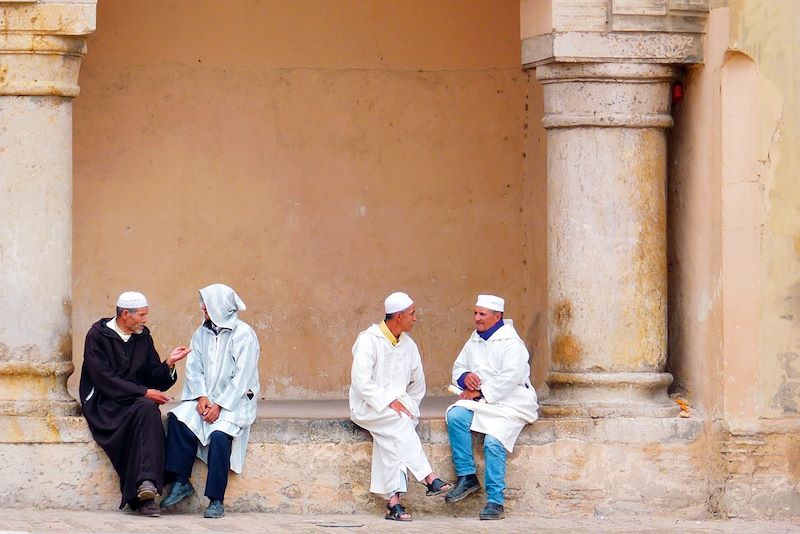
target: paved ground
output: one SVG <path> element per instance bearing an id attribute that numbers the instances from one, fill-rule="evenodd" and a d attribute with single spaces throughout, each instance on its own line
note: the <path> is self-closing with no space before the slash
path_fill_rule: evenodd
<path id="1" fill-rule="evenodd" d="M 513 516 L 501 521 L 489 522 L 469 518 L 417 517 L 410 523 L 396 523 L 387 521 L 379 516 L 330 516 L 233 513 L 221 519 L 209 520 L 193 514 L 166 514 L 159 518 L 144 518 L 126 511 L 89 512 L 57 510 L 34 510 L 0 509 L 0 534 L 17 533 L 111 533 L 115 534 L 136 533 L 212 533 L 276 532 L 321 534 L 358 533 L 362 534 L 378 532 L 411 534 L 492 532 L 493 534 L 546 532 L 559 534 L 576 533 L 616 532 L 636 534 L 669 532 L 714 533 L 800 533 L 800 518 L 796 521 L 774 521 L 706 520 L 700 521 L 663 518 L 626 518 L 576 517 L 544 518 Z"/>

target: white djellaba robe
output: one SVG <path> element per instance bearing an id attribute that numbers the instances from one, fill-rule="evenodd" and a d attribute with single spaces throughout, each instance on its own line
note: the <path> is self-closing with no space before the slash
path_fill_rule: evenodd
<path id="1" fill-rule="evenodd" d="M 538 406 L 536 393 L 530 382 L 529 354 L 524 343 L 514 328 L 511 319 L 504 319 L 504 324 L 485 341 L 474 331 L 459 354 L 453 366 L 452 379 L 455 385 L 462 374 L 469 371 L 476 374 L 482 380 L 480 389 L 486 403 L 462 399 L 448 407 L 448 411 L 456 405 L 475 412 L 470 430 L 493 436 L 499 440 L 509 452 L 513 452 L 514 445 L 523 427 L 537 419 Z"/>
<path id="2" fill-rule="evenodd" d="M 397 345 L 393 346 L 377 324 L 360 333 L 352 349 L 353 359 L 349 400 L 352 421 L 371 433 L 373 442 L 370 491 L 389 499 L 394 493 L 407 491 L 406 469 L 410 470 L 414 477 L 421 481 L 432 472 L 416 430 L 420 412 L 419 405 L 426 391 L 425 379 L 420 354 L 414 341 L 405 333 L 400 335 Z M 388 406 L 396 398 L 416 417 L 412 419 L 405 415 L 400 415 Z"/>
<path id="3" fill-rule="evenodd" d="M 244 304 L 232 289 L 222 284 L 214 284 L 200 290 L 201 300 L 206 306 L 208 315 L 215 325 L 222 328 L 217 335 L 205 325 L 195 331 L 191 341 L 191 351 L 187 357 L 186 374 L 181 398 L 183 402 L 170 411 L 195 434 L 199 441 L 197 455 L 202 461 L 207 462 L 209 440 L 212 432 L 219 430 L 233 437 L 230 469 L 238 474 L 242 472 L 251 424 L 255 421 L 259 388 L 258 363 L 260 349 L 256 334 L 249 325 L 238 319 L 238 312 L 246 309 Z M 209 401 L 221 407 L 219 418 L 213 423 L 204 422 L 197 410 L 197 399 L 202 396 L 208 397 Z"/>

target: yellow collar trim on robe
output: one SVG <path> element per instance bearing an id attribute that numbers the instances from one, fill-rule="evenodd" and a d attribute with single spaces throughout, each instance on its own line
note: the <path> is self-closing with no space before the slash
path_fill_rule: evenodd
<path id="1" fill-rule="evenodd" d="M 391 343 L 395 347 L 399 342 L 399 337 L 397 338 L 395 337 L 384 321 L 379 325 L 380 330 L 384 335 Z"/>

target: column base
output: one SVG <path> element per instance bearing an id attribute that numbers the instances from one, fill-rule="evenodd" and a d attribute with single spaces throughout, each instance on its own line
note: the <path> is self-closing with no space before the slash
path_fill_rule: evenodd
<path id="1" fill-rule="evenodd" d="M 577 373 L 551 372 L 547 380 L 551 396 L 541 402 L 540 412 L 543 417 L 642 417 L 668 418 L 677 416 L 680 410 L 679 406 L 668 397 L 667 390 L 673 379 L 672 374 L 640 372 L 604 373 L 582 372 Z"/>
<path id="2" fill-rule="evenodd" d="M 69 394 L 66 387 L 67 378 L 73 373 L 74 367 L 71 361 L 43 362 L 29 362 L 14 361 L 10 362 L 0 362 L 0 416 L 46 416 L 50 415 L 63 416 L 79 414 L 79 405 Z"/>

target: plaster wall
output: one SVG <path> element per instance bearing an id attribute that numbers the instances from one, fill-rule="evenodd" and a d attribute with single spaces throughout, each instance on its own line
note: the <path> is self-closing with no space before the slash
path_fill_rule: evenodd
<path id="1" fill-rule="evenodd" d="M 671 107 L 675 123 L 669 135 L 668 226 L 669 318 L 668 369 L 674 376 L 674 388 L 680 390 L 699 410 L 713 416 L 721 413 L 723 381 L 722 342 L 723 317 L 722 306 L 721 176 L 719 163 L 720 153 L 720 72 L 727 47 L 729 18 L 727 9 L 713 9 L 709 15 L 705 46 L 706 58 L 704 65 L 688 67 L 684 76 L 685 98 Z"/>
<path id="2" fill-rule="evenodd" d="M 800 6 L 793 2 L 752 2 L 730 1 L 729 5 L 730 27 L 728 50 L 721 72 L 721 172 L 722 180 L 725 313 L 725 417 L 732 420 L 740 419 L 796 417 L 800 412 L 800 301 L 800 183 L 797 179 L 800 142 L 800 109 L 796 97 L 800 85 L 795 74 L 800 48 L 794 35 L 800 16 Z"/>
<path id="3" fill-rule="evenodd" d="M 753 63 L 751 89 L 757 103 L 756 112 L 747 126 L 752 136 L 749 143 L 749 161 L 742 161 L 731 174 L 743 197 L 737 219 L 755 218 L 755 224 L 750 226 L 758 242 L 760 259 L 757 268 L 759 314 L 755 319 L 759 354 L 757 361 L 758 383 L 754 405 L 762 418 L 796 417 L 800 415 L 800 181 L 798 177 L 800 166 L 800 103 L 797 98 L 800 87 L 797 71 L 800 66 L 800 46 L 796 34 L 800 18 L 800 5 L 790 0 L 748 2 L 737 0 L 730 2 L 731 23 L 730 48 L 746 56 Z M 731 109 L 741 108 L 741 98 L 730 104 Z"/>
<path id="4" fill-rule="evenodd" d="M 793 34 L 800 11 L 794 2 L 729 2 L 714 5 L 709 16 L 705 65 L 691 68 L 686 72 L 686 99 L 674 108 L 676 123 L 671 136 L 670 201 L 670 368 L 682 389 L 708 414 L 734 420 L 796 416 L 800 399 L 800 329 L 797 324 L 800 289 L 800 184 L 797 179 L 799 126 L 798 116 L 796 64 L 799 50 Z"/>
<path id="5" fill-rule="evenodd" d="M 76 367 L 80 368 L 85 331 L 101 316 L 111 316 L 116 295 L 127 288 L 143 291 L 150 299 L 150 325 L 160 352 L 187 341 L 201 321 L 196 290 L 215 281 L 234 286 L 249 307 L 240 317 L 255 327 L 262 345 L 261 377 L 263 398 L 338 398 L 346 394 L 353 341 L 359 331 L 383 318 L 382 299 L 393 290 L 406 290 L 416 299 L 420 318 L 412 334 L 422 351 L 430 394 L 443 393 L 452 362 L 473 326 L 470 312 L 477 292 L 494 292 L 507 298 L 507 314 L 525 338 L 545 301 L 526 296 L 525 289 L 545 283 L 545 271 L 527 271 L 524 220 L 532 192 L 523 184 L 527 78 L 520 68 L 518 0 L 355 2 L 230 0 L 222 10 L 214 1 L 114 0 L 98 4 L 98 30 L 90 37 L 81 75 L 81 94 L 74 102 L 73 350 Z M 544 380 L 543 354 L 533 354 L 538 384 Z M 74 393 L 78 372 L 69 381 Z"/>

